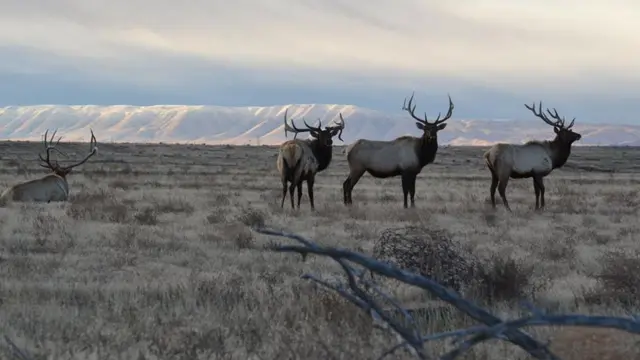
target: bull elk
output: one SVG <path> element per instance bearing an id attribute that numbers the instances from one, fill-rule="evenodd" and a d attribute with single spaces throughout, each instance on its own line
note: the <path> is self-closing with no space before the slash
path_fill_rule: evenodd
<path id="1" fill-rule="evenodd" d="M 506 208 L 511 212 L 505 193 L 509 179 L 533 178 L 533 183 L 536 199 L 535 210 L 541 210 L 545 205 L 545 187 L 542 179 L 551 173 L 554 169 L 562 167 L 570 156 L 572 143 L 581 139 L 581 135 L 571 130 L 574 124 L 575 118 L 566 126 L 565 119 L 560 117 L 554 107 L 553 113 L 547 108 L 548 117 L 542 110 L 542 102 L 540 102 L 538 111 L 536 112 L 534 101 L 533 106 L 525 105 L 534 115 L 553 127 L 556 137 L 551 141 L 547 140 L 543 141 L 533 140 L 523 144 L 513 144 L 499 143 L 492 146 L 483 156 L 492 176 L 492 181 L 490 189 L 490 195 L 493 208 L 496 208 L 495 193 L 496 187 Z M 555 121 L 550 120 L 548 116 L 551 116 Z"/>
<path id="2" fill-rule="evenodd" d="M 412 104 L 414 93 L 407 104 L 406 97 L 402 109 L 408 112 L 416 121 L 417 128 L 423 131 L 422 137 L 402 136 L 390 141 L 380 141 L 364 139 L 357 140 L 347 148 L 347 159 L 350 172 L 343 184 L 343 195 L 345 205 L 352 204 L 352 190 L 362 176 L 366 172 L 377 178 L 385 178 L 401 176 L 404 199 L 404 208 L 407 208 L 407 198 L 410 194 L 411 207 L 415 206 L 414 198 L 416 177 L 426 165 L 434 161 L 438 149 L 437 132 L 445 128 L 447 124 L 443 123 L 451 117 L 454 106 L 449 95 L 449 109 L 444 118 L 440 119 L 441 113 L 434 122 L 428 122 L 426 114 L 423 120 L 415 115 L 415 104 L 412 108 Z"/>
<path id="3" fill-rule="evenodd" d="M 14 185 L 5 190 L 0 196 L 0 204 L 5 205 L 9 202 L 13 201 L 20 202 L 52 202 L 67 201 L 69 194 L 69 186 L 66 177 L 74 168 L 85 163 L 90 158 L 98 152 L 96 139 L 91 129 L 90 151 L 83 159 L 73 164 L 65 166 L 59 165 L 57 161 L 51 159 L 51 152 L 54 151 L 64 155 L 60 150 L 55 147 L 60 143 L 61 136 L 56 143 L 52 145 L 56 132 L 54 132 L 50 140 L 47 142 L 48 129 L 44 135 L 44 145 L 46 157 L 38 154 L 40 161 L 40 166 L 50 169 L 53 172 L 41 178 L 28 181 Z"/>
<path id="4" fill-rule="evenodd" d="M 294 132 L 294 139 L 286 141 L 280 146 L 277 162 L 277 166 L 282 182 L 282 195 L 281 208 L 283 207 L 287 192 L 287 182 L 290 182 L 289 190 L 292 208 L 295 209 L 294 202 L 294 191 L 297 186 L 298 193 L 298 208 L 300 208 L 302 193 L 302 183 L 306 181 L 311 210 L 314 210 L 314 197 L 313 188 L 316 174 L 326 169 L 331 163 L 333 138 L 336 134 L 342 142 L 341 134 L 344 128 L 344 120 L 340 112 L 340 122 L 335 126 L 326 126 L 322 130 L 321 120 L 318 127 L 309 126 L 303 119 L 306 129 L 298 129 L 291 120 L 291 127 L 287 121 L 287 108 L 284 115 L 285 138 L 288 132 Z M 313 139 L 296 139 L 297 134 L 309 132 Z"/>

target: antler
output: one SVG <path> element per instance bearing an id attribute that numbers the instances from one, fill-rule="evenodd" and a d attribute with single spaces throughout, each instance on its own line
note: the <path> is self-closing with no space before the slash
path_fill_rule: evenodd
<path id="1" fill-rule="evenodd" d="M 90 128 L 91 133 L 90 146 L 90 151 L 89 153 L 85 158 L 78 162 L 74 164 L 63 167 L 63 169 L 67 170 L 71 170 L 71 169 L 80 165 L 84 164 L 87 160 L 98 152 L 97 142 L 93 132 Z"/>
<path id="2" fill-rule="evenodd" d="M 572 120 L 568 126 L 565 126 L 565 118 L 559 116 L 557 110 L 553 107 L 554 114 L 547 107 L 546 111 L 552 118 L 556 120 L 555 122 L 550 120 L 542 111 L 542 102 L 540 101 L 537 113 L 535 107 L 535 101 L 532 106 L 527 105 L 529 104 L 524 104 L 526 108 L 533 112 L 535 116 L 540 118 L 548 124 L 552 126 L 557 127 L 561 129 L 569 130 L 574 125 L 575 117 Z"/>
<path id="3" fill-rule="evenodd" d="M 309 132 L 313 131 L 317 132 L 321 131 L 320 127 L 313 127 L 307 124 L 303 117 L 303 121 L 307 128 L 305 129 L 301 129 L 297 128 L 292 120 L 291 121 L 291 127 L 287 122 L 287 115 L 288 109 L 285 110 L 284 119 L 284 123 L 285 137 L 287 136 L 287 132 L 293 132 L 294 134 L 294 139 L 295 139 L 298 133 Z"/>
<path id="4" fill-rule="evenodd" d="M 46 154 L 46 158 L 42 158 L 42 154 L 37 154 L 42 163 L 39 164 L 41 167 L 48 168 L 52 170 L 59 166 L 56 160 L 55 163 L 51 163 L 50 154 L 52 150 L 56 151 L 64 156 L 67 156 L 55 147 L 60 143 L 62 136 L 60 136 L 54 146 L 50 144 L 54 139 L 57 130 L 55 130 L 51 137 L 51 140 L 47 141 L 48 129 L 47 129 L 43 137 L 43 143 L 45 148 Z"/>
<path id="5" fill-rule="evenodd" d="M 338 131 L 338 137 L 342 142 L 343 140 L 341 137 L 342 132 L 345 126 L 345 123 L 341 113 L 339 113 L 339 116 L 341 121 L 334 126 L 327 126 L 326 125 L 325 130 L 331 130 L 333 135 L 335 135 L 335 132 Z"/>
<path id="6" fill-rule="evenodd" d="M 454 108 L 450 95 L 448 93 L 449 103 L 449 108 L 444 118 L 440 119 L 441 113 L 439 113 L 437 119 L 432 123 L 428 122 L 426 113 L 425 111 L 424 120 L 418 117 L 414 114 L 416 106 L 415 104 L 412 108 L 412 103 L 414 96 L 414 91 L 409 100 L 408 105 L 405 98 L 402 109 L 406 111 L 416 120 L 421 123 L 427 125 L 425 124 L 436 125 L 442 123 L 449 119 L 452 115 L 452 112 Z"/>

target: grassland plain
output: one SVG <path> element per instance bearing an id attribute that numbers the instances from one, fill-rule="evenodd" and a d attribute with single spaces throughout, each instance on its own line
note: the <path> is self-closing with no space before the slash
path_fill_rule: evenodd
<path id="1" fill-rule="evenodd" d="M 246 224 L 261 223 L 305 235 L 323 244 L 350 248 L 370 254 L 381 232 L 389 228 L 416 225 L 447 230 L 453 241 L 471 248 L 477 257 L 511 259 L 517 265 L 506 272 L 520 272 L 518 286 L 536 303 L 561 311 L 616 315 L 639 313 L 640 271 L 638 210 L 640 203 L 640 148 L 576 148 L 566 166 L 546 178 L 547 210 L 535 214 L 532 181 L 518 179 L 509 183 L 508 194 L 514 213 L 509 215 L 501 206 L 494 213 L 488 204 L 489 174 L 480 158 L 485 148 L 441 147 L 434 164 L 427 166 L 418 178 L 415 209 L 402 209 L 400 179 L 377 180 L 365 175 L 354 189 L 352 209 L 342 205 L 342 184 L 348 173 L 343 147 L 335 147 L 333 164 L 316 179 L 316 211 L 311 213 L 305 191 L 301 210 L 280 207 L 281 191 L 275 165 L 277 148 L 185 145 L 100 144 L 100 154 L 70 175 L 71 200 L 64 204 L 16 204 L 0 209 L 0 331 L 38 359 L 371 359 L 395 342 L 392 337 L 373 327 L 369 318 L 343 299 L 298 277 L 307 271 L 322 276 L 339 276 L 340 270 L 328 259 L 312 257 L 301 263 L 299 256 L 264 251 L 263 245 L 286 240 L 253 233 Z M 551 349 L 565 359 L 615 359 L 640 357 L 638 338 L 618 331 L 542 327 L 527 329 L 542 341 L 551 340 Z M 0 143 L 0 187 L 45 174 L 36 161 L 40 143 Z M 464 359 L 525 359 L 529 357 L 511 344 L 494 341 L 477 347 Z M 438 321 L 426 321 L 427 332 L 443 331 L 472 324 L 462 316 L 451 313 Z M 497 315 L 508 316 L 522 312 L 515 297 L 488 304 Z M 389 283 L 389 290 L 402 300 L 413 303 L 426 301 L 426 295 Z M 66 152 L 84 154 L 86 145 L 67 144 Z M 430 350 L 440 354 L 449 344 L 433 343 Z"/>

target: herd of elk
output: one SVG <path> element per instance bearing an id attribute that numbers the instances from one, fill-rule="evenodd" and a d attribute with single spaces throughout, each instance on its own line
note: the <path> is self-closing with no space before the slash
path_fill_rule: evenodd
<path id="1" fill-rule="evenodd" d="M 313 188 L 316 174 L 326 169 L 332 160 L 333 142 L 332 138 L 336 135 L 342 141 L 341 135 L 345 125 L 341 112 L 339 116 L 341 122 L 334 126 L 326 126 L 322 130 L 321 120 L 317 127 L 309 126 L 303 118 L 306 129 L 298 129 L 292 120 L 290 126 L 287 122 L 287 108 L 284 115 L 284 122 L 285 138 L 288 132 L 294 132 L 294 139 L 284 142 L 280 147 L 277 159 L 277 167 L 280 174 L 282 185 L 282 196 L 281 207 L 283 207 L 287 192 L 287 183 L 290 182 L 289 190 L 292 208 L 295 208 L 294 201 L 294 191 L 297 187 L 298 195 L 298 208 L 300 208 L 302 193 L 302 183 L 306 181 L 311 210 L 315 209 L 314 202 Z M 308 132 L 313 139 L 300 140 L 296 138 L 298 133 Z"/>
<path id="2" fill-rule="evenodd" d="M 54 202 L 67 201 L 69 196 L 69 186 L 66 177 L 74 168 L 85 163 L 90 158 L 98 152 L 96 139 L 92 130 L 90 143 L 89 152 L 83 159 L 73 164 L 62 166 L 56 161 L 51 159 L 51 152 L 55 151 L 63 155 L 65 154 L 56 147 L 60 143 L 61 136 L 54 145 L 52 145 L 56 132 L 52 134 L 51 140 L 47 141 L 48 129 L 44 135 L 44 148 L 46 156 L 38 155 L 41 162 L 39 165 L 52 171 L 53 172 L 41 178 L 28 181 L 17 184 L 10 187 L 0 194 L 0 205 L 5 205 L 11 202 Z"/>
<path id="3" fill-rule="evenodd" d="M 401 177 L 403 193 L 403 206 L 407 209 L 409 196 L 411 208 L 415 206 L 415 190 L 416 178 L 423 168 L 434 161 L 438 150 L 437 132 L 447 127 L 445 121 L 452 117 L 454 105 L 449 95 L 449 110 L 441 120 L 439 113 L 434 122 L 428 122 L 426 114 L 423 120 L 415 115 L 416 104 L 412 106 L 414 94 L 408 100 L 405 99 L 402 109 L 415 119 L 417 128 L 423 132 L 421 137 L 402 136 L 390 141 L 359 139 L 347 147 L 346 153 L 350 173 L 343 184 L 343 200 L 345 205 L 352 205 L 352 190 L 365 172 L 377 178 Z M 548 116 L 542 112 L 542 102 L 537 112 L 534 106 L 524 105 L 536 115 L 554 128 L 556 139 L 549 141 L 532 140 L 524 144 L 497 143 L 482 155 L 491 173 L 492 179 L 490 190 L 491 203 L 495 210 L 495 191 L 498 190 L 506 208 L 511 211 L 505 193 L 509 179 L 532 178 L 536 197 L 535 209 L 539 210 L 545 207 L 545 190 L 543 179 L 555 169 L 563 166 L 569 158 L 572 144 L 580 139 L 581 135 L 571 130 L 575 117 L 567 126 L 554 107 L 553 113 L 547 108 Z M 289 188 L 292 208 L 295 208 L 293 196 L 294 188 L 298 187 L 298 209 L 300 205 L 302 181 L 307 180 L 311 209 L 314 210 L 313 185 L 316 173 L 327 168 L 331 159 L 331 137 L 344 128 L 344 120 L 340 114 L 341 123 L 339 127 L 325 128 L 324 133 L 319 127 L 313 128 L 306 124 L 308 128 L 301 130 L 288 125 L 285 112 L 285 132 L 310 132 L 315 139 L 302 141 L 290 140 L 281 145 L 277 161 L 283 187 L 281 207 L 283 208 L 287 190 L 287 182 L 291 183 Z"/>
<path id="4" fill-rule="evenodd" d="M 345 149 L 350 174 L 343 183 L 343 200 L 345 205 L 352 205 L 352 190 L 365 172 L 376 178 L 401 177 L 404 201 L 404 208 L 415 206 L 415 192 L 416 178 L 423 168 L 435 160 L 438 149 L 438 132 L 446 127 L 446 121 L 452 117 L 454 105 L 449 95 L 449 108 L 442 120 L 440 115 L 432 122 L 415 115 L 414 93 L 407 102 L 406 97 L 402 107 L 416 122 L 416 127 L 423 132 L 420 137 L 404 136 L 388 141 L 364 139 L 359 139 Z M 543 179 L 555 169 L 562 167 L 570 156 L 572 144 L 581 139 L 581 135 L 571 130 L 575 122 L 575 118 L 567 125 L 556 109 L 543 111 L 541 101 L 536 111 L 535 101 L 533 106 L 525 105 L 534 115 L 553 127 L 556 137 L 552 140 L 533 140 L 523 144 L 496 143 L 482 155 L 491 175 L 490 198 L 492 206 L 496 209 L 495 192 L 498 191 L 507 210 L 511 211 L 506 195 L 506 189 L 509 179 L 532 178 L 536 198 L 535 209 L 542 210 L 545 206 L 545 188 Z M 284 113 L 284 129 L 286 138 L 288 132 L 294 132 L 294 138 L 281 144 L 276 161 L 282 184 L 281 208 L 283 208 L 288 190 L 291 201 L 291 207 L 295 210 L 294 193 L 297 187 L 297 204 L 299 210 L 302 196 L 302 184 L 306 181 L 311 210 L 315 209 L 313 188 L 317 174 L 328 168 L 332 160 L 333 138 L 336 134 L 341 141 L 345 123 L 342 113 L 338 114 L 340 122 L 323 128 L 320 118 L 317 126 L 311 126 L 302 118 L 305 128 L 297 128 L 293 120 L 287 120 L 288 108 Z M 48 141 L 48 129 L 43 136 L 45 158 L 39 153 L 40 165 L 53 172 L 43 177 L 13 185 L 0 194 L 0 205 L 4 206 L 10 202 L 59 202 L 69 200 L 69 185 L 66 178 L 73 168 L 83 164 L 98 152 L 97 142 L 92 130 L 88 154 L 81 160 L 64 167 L 50 157 L 53 151 L 66 155 L 57 148 L 61 138 L 53 145 L 56 130 Z M 297 139 L 297 134 L 310 133 L 311 139 Z"/>

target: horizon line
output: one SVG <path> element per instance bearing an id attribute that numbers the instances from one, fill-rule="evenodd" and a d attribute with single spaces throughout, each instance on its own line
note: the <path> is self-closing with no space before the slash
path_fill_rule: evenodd
<path id="1" fill-rule="evenodd" d="M 155 146 L 159 145 L 176 146 L 198 146 L 221 147 L 245 147 L 249 146 L 254 147 L 279 147 L 281 144 L 257 144 L 249 143 L 243 144 L 221 143 L 214 144 L 203 142 L 197 142 L 181 141 L 177 142 L 155 141 L 138 142 L 122 141 L 98 141 L 99 144 L 128 145 L 144 145 Z M 484 145 L 452 145 L 447 143 L 439 144 L 439 148 L 447 148 L 451 147 L 456 148 L 475 148 L 490 147 L 498 143 L 504 143 L 502 140 Z M 615 147 L 626 148 L 640 148 L 640 146 L 632 145 L 614 145 L 610 144 L 606 145 L 588 144 L 584 144 L 574 143 L 573 146 L 580 147 L 617 148 Z M 0 143 L 41 143 L 41 140 L 22 140 L 0 139 Z M 64 144 L 84 144 L 89 143 L 88 141 L 68 141 Z M 334 144 L 333 147 L 347 147 L 350 145 L 346 143 L 344 144 Z M 510 143 L 515 144 L 515 142 Z"/>

